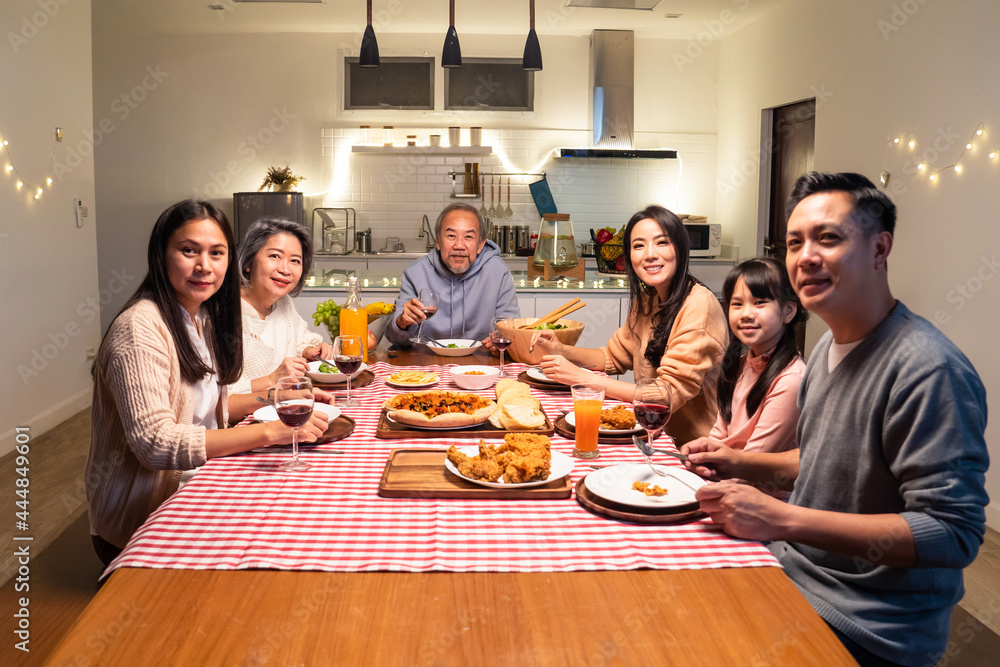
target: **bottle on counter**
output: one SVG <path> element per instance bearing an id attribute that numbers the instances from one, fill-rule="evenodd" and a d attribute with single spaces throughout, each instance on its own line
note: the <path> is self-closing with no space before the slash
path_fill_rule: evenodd
<path id="1" fill-rule="evenodd" d="M 360 299 L 360 290 L 358 283 L 357 276 L 353 275 L 348 278 L 348 297 L 339 314 L 340 324 L 340 335 L 355 335 L 360 337 L 363 347 L 363 362 L 367 363 L 368 357 L 368 319 L 366 310 Z"/>

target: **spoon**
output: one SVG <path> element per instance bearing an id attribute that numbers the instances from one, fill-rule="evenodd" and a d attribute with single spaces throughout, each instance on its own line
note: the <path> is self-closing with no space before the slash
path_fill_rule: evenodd
<path id="1" fill-rule="evenodd" d="M 505 210 L 503 212 L 503 216 L 506 218 L 512 218 L 514 213 L 510 205 L 511 187 L 511 179 L 508 175 L 508 183 L 507 202 Z"/>
<path id="2" fill-rule="evenodd" d="M 482 217 L 486 219 L 489 215 L 489 212 L 485 205 L 485 175 L 481 175 L 481 186 L 480 193 L 482 197 L 482 203 L 479 212 Z"/>

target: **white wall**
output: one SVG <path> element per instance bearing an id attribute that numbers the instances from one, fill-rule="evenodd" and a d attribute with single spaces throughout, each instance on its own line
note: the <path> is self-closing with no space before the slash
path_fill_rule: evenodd
<path id="1" fill-rule="evenodd" d="M 403 209 L 395 220 L 381 215 L 390 207 L 376 208 L 348 189 L 327 192 L 338 168 L 322 150 L 331 148 L 338 130 L 356 130 L 360 124 L 395 124 L 399 136 L 414 127 L 424 138 L 431 128 L 482 125 L 489 142 L 502 134 L 523 170 L 533 149 L 570 130 L 587 146 L 590 120 L 589 37 L 542 37 L 545 68 L 536 78 L 536 109 L 534 113 L 352 112 L 341 112 L 342 45 L 353 43 L 355 35 L 321 34 L 127 35 L 102 33 L 101 25 L 110 20 L 97 5 L 94 14 L 94 117 L 110 119 L 116 129 L 96 148 L 97 194 L 102 210 L 99 251 L 100 279 L 106 282 L 115 268 L 140 277 L 145 273 L 145 246 L 151 225 L 166 206 L 185 197 L 201 194 L 231 211 L 231 192 L 256 190 L 268 165 L 289 165 L 308 179 L 300 186 L 309 195 L 307 209 L 326 203 L 357 207 L 362 226 L 387 227 L 405 219 L 408 236 L 414 236 L 420 214 L 436 215 L 447 195 L 435 190 L 431 201 L 414 197 L 428 183 L 413 181 L 411 191 L 389 192 Z M 683 42 L 636 40 L 637 141 L 652 146 L 684 140 L 692 146 L 691 171 L 702 175 L 682 184 L 681 202 L 710 213 L 715 203 L 713 192 L 718 50 L 713 49 L 684 71 L 662 65 Z M 614 184 L 602 190 L 602 174 L 625 167 L 596 164 L 575 166 L 574 182 L 594 189 L 587 203 L 556 200 L 584 224 L 617 214 L 623 189 Z M 463 35 L 463 55 L 520 57 L 524 41 L 507 36 Z M 393 35 L 382 48 L 382 55 L 440 54 L 440 35 Z M 511 201 L 519 216 L 510 222 L 534 222 L 523 186 Z M 650 192 L 664 192 L 651 183 L 632 186 L 624 205 L 632 209 Z M 101 311 L 105 328 L 128 296 L 123 293 Z M 375 171 L 386 167 L 385 159 L 377 156 L 353 157 Z M 438 110 L 443 95 L 442 70 L 437 67 Z M 665 179 L 666 196 L 673 194 L 673 179 Z M 348 178 L 359 175 L 348 166 Z"/>
<path id="2" fill-rule="evenodd" d="M 0 25 L 4 26 L 0 57 L 0 126 L 9 154 L 0 153 L 0 264 L 4 282 L 0 295 L 0 310 L 4 315 L 0 362 L 3 400 L 0 404 L 0 456 L 13 448 L 15 427 L 28 427 L 33 438 L 90 404 L 91 382 L 85 350 L 99 342 L 98 293 L 95 223 L 100 211 L 95 205 L 93 161 L 86 132 L 92 128 L 90 1 L 39 3 L 33 0 L 6 0 L 0 8 Z M 72 199 L 81 198 L 91 213 L 81 229 L 76 226 Z M 17 173 L 5 170 L 11 159 L 26 187 L 16 190 Z M 28 190 L 29 184 L 46 190 L 37 201 Z M 63 128 L 64 142 L 55 143 L 55 127 Z M 44 183 L 48 172 L 54 178 L 51 187 Z"/>
<path id="3" fill-rule="evenodd" d="M 834 3 L 817 0 L 800 0 L 775 12 L 724 41 L 720 61 L 718 144 L 719 177 L 718 216 L 742 249 L 752 248 L 756 240 L 757 173 L 740 185 L 737 170 L 748 157 L 755 158 L 759 147 L 761 109 L 817 97 L 815 167 L 823 171 L 857 171 L 877 182 L 885 160 L 887 137 L 914 132 L 925 150 L 934 148 L 935 139 L 942 136 L 933 165 L 941 168 L 956 159 L 978 123 L 984 121 L 1000 145 L 1000 91 L 995 84 L 998 74 L 995 27 L 1000 24 L 1000 4 L 986 0 L 957 3 L 923 0 L 853 0 Z M 891 195 L 898 207 L 899 219 L 889 270 L 893 292 L 915 312 L 933 321 L 969 356 L 987 386 L 992 412 L 997 413 L 996 389 L 1000 384 L 1000 363 L 994 341 L 1000 321 L 1000 264 L 1000 227 L 996 221 L 1000 200 L 1000 155 L 991 161 L 983 138 L 963 157 L 964 172 L 942 174 L 936 183 L 915 175 L 909 149 L 894 147 L 889 151 L 888 170 L 893 173 Z M 1000 471 L 995 467 L 987 476 L 987 489 L 994 498 L 1000 496 Z M 986 434 L 995 461 L 1000 459 L 995 419 Z M 1000 509 L 988 512 L 993 527 L 1000 528 Z"/>

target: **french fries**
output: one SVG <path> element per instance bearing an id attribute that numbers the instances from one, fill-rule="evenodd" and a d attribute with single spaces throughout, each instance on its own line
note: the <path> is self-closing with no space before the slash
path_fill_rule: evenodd
<path id="1" fill-rule="evenodd" d="M 438 373 L 417 371 L 399 371 L 389 376 L 389 381 L 396 384 L 406 384 L 421 385 L 439 381 Z"/>

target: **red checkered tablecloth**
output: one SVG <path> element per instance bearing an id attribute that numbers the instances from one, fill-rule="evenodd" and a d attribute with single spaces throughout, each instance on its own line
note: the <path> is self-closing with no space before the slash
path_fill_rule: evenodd
<path id="1" fill-rule="evenodd" d="M 379 362 L 370 367 L 377 379 L 370 385 L 353 392 L 365 405 L 343 410 L 358 423 L 353 435 L 332 444 L 304 448 L 303 456 L 314 468 L 298 473 L 284 473 L 276 466 L 291 455 L 289 447 L 210 460 L 183 489 L 166 501 L 139 530 L 106 574 L 119 567 L 234 570 L 255 568 L 344 572 L 376 571 L 531 572 L 636 569 L 691 569 L 779 565 L 762 543 L 732 539 L 706 519 L 685 525 L 637 525 L 601 518 L 582 508 L 575 499 L 516 501 L 383 498 L 377 495 L 380 478 L 392 448 L 475 444 L 474 440 L 449 438 L 382 440 L 374 436 L 383 401 L 399 392 L 383 382 L 389 374 L 409 368 Z M 633 446 L 601 444 L 600 464 L 643 461 Z M 552 419 L 571 406 L 570 394 L 532 390 Z M 574 443 L 557 435 L 552 438 L 554 449 L 570 454 Z M 441 366 L 439 389 L 456 389 L 445 366 Z M 573 482 L 592 471 L 580 460 L 572 471 Z M 518 373 L 526 366 L 508 363 L 508 369 Z M 343 450 L 344 454 L 309 453 L 324 450 Z"/>

